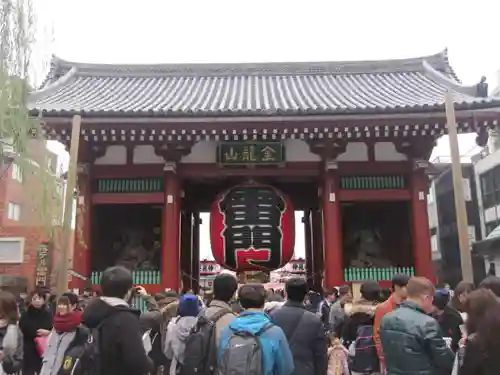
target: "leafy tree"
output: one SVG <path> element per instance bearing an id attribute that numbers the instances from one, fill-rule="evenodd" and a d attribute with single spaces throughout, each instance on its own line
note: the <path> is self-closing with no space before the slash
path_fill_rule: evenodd
<path id="1" fill-rule="evenodd" d="M 0 179 L 4 179 L 13 170 L 12 165 L 16 164 L 22 172 L 22 181 L 25 193 L 21 205 L 21 221 L 23 225 L 29 225 L 42 230 L 49 239 L 54 225 L 61 217 L 61 185 L 56 176 L 52 154 L 46 148 L 46 142 L 41 119 L 31 117 L 27 102 L 28 95 L 32 86 L 30 74 L 32 66 L 31 60 L 33 48 L 35 44 L 36 25 L 33 4 L 33 0 L 0 0 Z"/>

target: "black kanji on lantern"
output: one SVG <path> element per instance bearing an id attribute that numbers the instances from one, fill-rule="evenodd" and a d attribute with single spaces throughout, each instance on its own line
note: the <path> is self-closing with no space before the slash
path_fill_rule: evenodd
<path id="1" fill-rule="evenodd" d="M 238 269 L 237 251 L 248 251 L 252 249 L 258 251 L 267 251 L 269 256 L 267 260 L 250 260 L 251 263 L 264 268 L 273 269 L 280 267 L 282 258 L 282 240 L 281 221 L 282 215 L 286 208 L 286 203 L 276 190 L 271 187 L 261 186 L 249 186 L 245 187 L 236 187 L 230 190 L 219 203 L 220 210 L 224 215 L 225 228 L 222 233 L 224 240 L 225 265 L 233 269 Z"/>

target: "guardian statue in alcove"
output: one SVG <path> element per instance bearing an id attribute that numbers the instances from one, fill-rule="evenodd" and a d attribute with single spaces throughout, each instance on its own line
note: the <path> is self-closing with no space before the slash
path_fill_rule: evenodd
<path id="1" fill-rule="evenodd" d="M 382 268 L 391 267 L 392 263 L 387 259 L 383 257 L 382 246 L 382 238 L 376 227 L 365 227 L 363 228 L 353 230 L 348 238 L 349 247 L 354 250 L 355 255 L 350 263 L 350 267 L 359 268 Z"/>
<path id="2" fill-rule="evenodd" d="M 124 233 L 123 238 L 123 242 L 125 244 L 119 256 L 119 258 L 116 264 L 127 268 L 133 270 L 142 268 L 142 264 L 148 259 L 148 253 L 147 249 L 143 246 L 143 234 L 140 230 L 129 229 Z"/>

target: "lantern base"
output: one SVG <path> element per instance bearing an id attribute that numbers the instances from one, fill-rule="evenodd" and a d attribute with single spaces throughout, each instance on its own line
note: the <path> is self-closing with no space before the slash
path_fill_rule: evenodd
<path id="1" fill-rule="evenodd" d="M 270 280 L 270 272 L 268 271 L 241 271 L 237 273 L 237 277 L 239 284 L 254 283 L 268 283 Z"/>

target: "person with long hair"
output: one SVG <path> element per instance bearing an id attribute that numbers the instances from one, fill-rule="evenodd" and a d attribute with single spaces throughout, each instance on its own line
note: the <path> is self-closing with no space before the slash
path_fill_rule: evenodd
<path id="1" fill-rule="evenodd" d="M 21 370 L 23 361 L 23 347 L 22 336 L 18 328 L 17 324 L 19 317 L 17 302 L 16 298 L 11 293 L 0 290 L 0 361 L 4 373 L 9 374 L 13 374 Z"/>
<path id="2" fill-rule="evenodd" d="M 470 293 L 476 289 L 473 283 L 465 281 L 462 281 L 457 284 L 450 302 L 452 307 L 462 313 L 464 312 L 464 306 Z"/>
<path id="3" fill-rule="evenodd" d="M 21 316 L 19 323 L 19 327 L 23 335 L 23 349 L 24 353 L 23 370 L 23 375 L 28 375 L 39 374 L 42 366 L 42 356 L 36 343 L 38 337 L 48 337 L 52 329 L 52 321 L 53 317 L 51 312 L 46 305 L 46 293 L 42 290 L 36 289 L 28 299 L 28 306 L 25 312 Z"/>
<path id="4" fill-rule="evenodd" d="M 491 290 L 481 288 L 470 293 L 464 306 L 468 316 L 466 323 L 467 338 L 465 342 L 465 352 L 460 365 L 458 375 L 496 375 L 500 374 L 500 357 L 498 354 L 498 348 L 500 348 L 500 302 Z"/>

